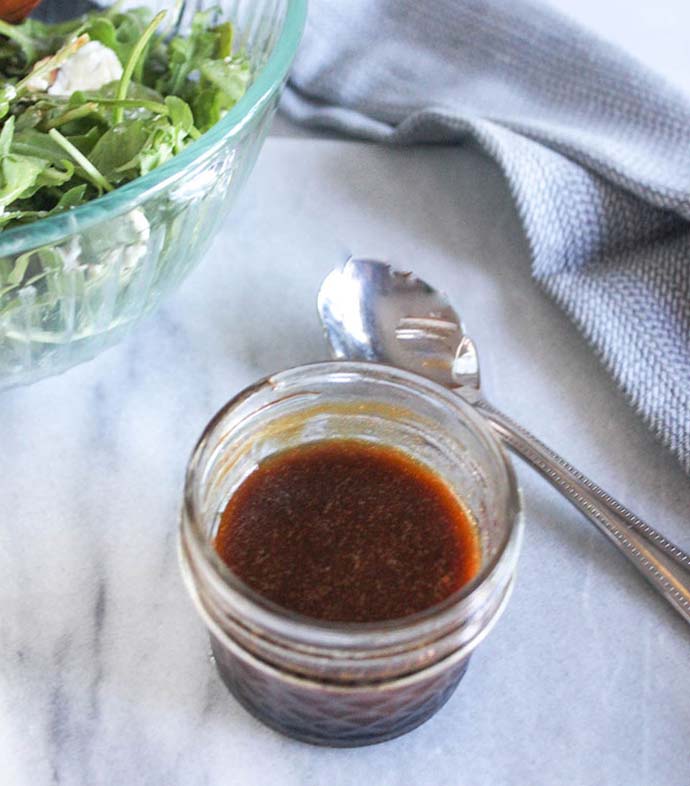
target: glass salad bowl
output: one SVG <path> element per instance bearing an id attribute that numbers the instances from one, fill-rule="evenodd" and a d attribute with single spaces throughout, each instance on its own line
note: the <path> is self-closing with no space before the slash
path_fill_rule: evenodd
<path id="1" fill-rule="evenodd" d="M 306 14 L 306 0 L 199 0 L 179 4 L 181 28 L 188 24 L 194 11 L 221 6 L 223 17 L 234 23 L 236 39 L 245 50 L 251 63 L 252 81 L 246 93 L 216 125 L 168 162 L 149 173 L 97 199 L 68 211 L 0 232 L 0 388 L 26 384 L 63 371 L 90 358 L 118 341 L 174 288 L 201 259 L 248 177 L 264 140 L 300 39 Z M 48 2 L 41 9 L 50 19 L 69 18 L 84 10 L 84 3 Z M 133 1 L 124 6 L 174 7 L 173 3 Z"/>

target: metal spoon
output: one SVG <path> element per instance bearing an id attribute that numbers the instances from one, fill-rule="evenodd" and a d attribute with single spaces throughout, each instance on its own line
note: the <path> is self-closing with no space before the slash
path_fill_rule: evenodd
<path id="1" fill-rule="evenodd" d="M 352 258 L 344 266 L 333 271 L 324 280 L 318 295 L 318 311 L 334 358 L 385 363 L 412 371 L 453 389 L 472 403 L 487 420 L 504 443 L 539 472 L 599 529 L 674 608 L 690 624 L 690 556 L 640 519 L 519 425 L 493 407 L 481 396 L 478 357 L 474 343 L 465 333 L 462 322 L 444 295 L 410 274 L 398 272 L 382 262 Z"/>

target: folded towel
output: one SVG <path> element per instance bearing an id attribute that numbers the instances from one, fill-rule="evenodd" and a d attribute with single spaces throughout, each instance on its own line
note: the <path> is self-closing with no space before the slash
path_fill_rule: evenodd
<path id="1" fill-rule="evenodd" d="M 547 7 L 525 0 L 312 0 L 306 34 L 282 105 L 295 121 L 389 143 L 439 142 L 452 144 L 471 137 L 500 164 L 515 200 L 531 249 L 533 275 L 575 321 L 641 416 L 690 470 L 690 100 L 627 56 Z"/>

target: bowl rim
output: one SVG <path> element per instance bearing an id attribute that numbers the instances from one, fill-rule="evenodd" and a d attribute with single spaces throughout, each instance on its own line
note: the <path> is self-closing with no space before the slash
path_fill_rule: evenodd
<path id="1" fill-rule="evenodd" d="M 286 77 L 298 48 L 306 20 L 307 0 L 286 0 L 287 6 L 281 31 L 269 58 L 243 96 L 219 122 L 167 162 L 154 170 L 87 203 L 60 214 L 39 219 L 29 224 L 0 232 L 0 256 L 15 256 L 40 247 L 56 243 L 95 224 L 122 214 L 139 205 L 180 177 L 186 167 L 206 161 L 228 139 L 239 134 L 274 95 Z"/>

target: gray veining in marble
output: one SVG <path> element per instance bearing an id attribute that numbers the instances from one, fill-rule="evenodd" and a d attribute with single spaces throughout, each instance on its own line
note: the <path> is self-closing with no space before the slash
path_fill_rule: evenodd
<path id="1" fill-rule="evenodd" d="M 365 750 L 316 749 L 278 736 L 249 717 L 227 694 L 214 673 L 203 628 L 184 592 L 177 565 L 176 528 L 185 460 L 205 422 L 223 402 L 252 380 L 274 369 L 325 357 L 313 301 L 321 277 L 349 251 L 390 257 L 402 266 L 413 259 L 420 275 L 445 288 L 460 309 L 480 348 L 490 398 L 686 548 L 690 547 L 690 483 L 628 407 L 570 323 L 531 281 L 525 243 L 499 174 L 473 149 L 387 150 L 355 143 L 270 139 L 242 200 L 207 259 L 176 295 L 125 344 L 59 378 L 4 393 L 0 403 L 0 783 L 5 784 L 148 784 L 164 786 L 207 784 L 409 784 L 442 786 L 563 783 L 686 786 L 690 779 L 687 733 L 690 726 L 689 630 L 573 510 L 530 472 L 518 467 L 526 503 L 526 534 L 517 588 L 505 616 L 477 653 L 460 690 L 434 720 L 405 738 Z"/>

